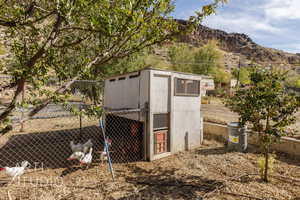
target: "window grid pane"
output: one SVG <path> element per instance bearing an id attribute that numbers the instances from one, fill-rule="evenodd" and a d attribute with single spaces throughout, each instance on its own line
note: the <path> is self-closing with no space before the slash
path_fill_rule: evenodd
<path id="1" fill-rule="evenodd" d="M 187 83 L 187 94 L 192 94 L 196 95 L 199 94 L 199 82 L 195 80 L 189 80 L 185 83 Z"/>
<path id="2" fill-rule="evenodd" d="M 165 114 L 154 114 L 153 119 L 154 117 L 153 122 L 153 126 L 154 130 L 161 129 L 165 129 L 169 128 L 169 114 L 167 113 Z"/>
<path id="3" fill-rule="evenodd" d="M 184 94 L 185 92 L 185 80 L 181 79 L 176 79 L 176 93 L 180 94 Z"/>
<path id="4" fill-rule="evenodd" d="M 200 93 L 200 81 L 196 80 L 192 80 L 184 79 L 175 78 L 175 95 L 177 95 L 198 96 Z"/>

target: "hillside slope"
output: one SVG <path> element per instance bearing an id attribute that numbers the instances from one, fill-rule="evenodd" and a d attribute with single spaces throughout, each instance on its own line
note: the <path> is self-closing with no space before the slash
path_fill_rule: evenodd
<path id="1" fill-rule="evenodd" d="M 269 48 L 264 47 L 255 43 L 250 37 L 245 34 L 235 33 L 228 33 L 224 31 L 216 29 L 212 29 L 206 26 L 200 25 L 194 32 L 188 35 L 180 37 L 180 42 L 184 42 L 198 46 L 201 46 L 206 43 L 210 40 L 218 40 L 220 48 L 224 51 L 234 53 L 238 53 L 244 56 L 249 60 L 264 64 L 276 64 L 280 63 L 285 64 L 300 64 L 300 54 L 294 54 L 285 52 L 280 50 Z M 182 20 L 177 20 L 183 24 L 186 22 Z"/>

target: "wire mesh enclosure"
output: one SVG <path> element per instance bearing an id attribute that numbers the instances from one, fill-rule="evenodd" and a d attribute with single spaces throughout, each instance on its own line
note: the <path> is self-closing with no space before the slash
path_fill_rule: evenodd
<path id="1" fill-rule="evenodd" d="M 141 114 L 141 110 L 110 111 L 105 109 L 102 116 L 104 126 L 100 126 L 99 115 L 92 117 L 81 113 L 87 113 L 95 105 L 102 107 L 102 83 L 96 83 L 92 81 L 78 81 L 71 85 L 70 92 L 71 96 L 67 103 L 50 103 L 36 114 L 25 121 L 23 120 L 35 107 L 17 107 L 10 117 L 14 129 L 4 135 L 0 135 L 0 199 L 107 199 L 106 194 L 110 193 L 111 187 L 119 188 L 115 181 L 122 183 L 130 173 L 132 166 L 139 164 L 134 162 L 144 160 L 144 124 L 139 121 L 133 120 L 132 116 Z M 0 114 L 5 110 L 14 94 L 14 88 L 0 94 Z M 13 177 L 2 169 L 21 167 L 25 160 L 30 164 L 24 169 L 24 173 L 12 182 Z M 88 156 L 91 149 L 92 161 L 87 164 L 83 162 Z M 60 85 L 50 84 L 51 89 L 56 89 Z M 106 152 L 107 147 L 110 153 Z"/>
<path id="2" fill-rule="evenodd" d="M 18 128 L 22 125 L 16 124 L 16 129 L 0 138 L 0 166 L 14 166 L 23 161 L 26 160 L 36 167 L 53 168 L 62 168 L 71 166 L 75 162 L 66 159 L 73 153 L 70 147 L 71 140 L 75 144 L 88 142 L 89 138 L 93 142 L 94 155 L 94 159 L 96 162 L 99 157 L 97 152 L 100 151 L 103 143 L 103 139 L 101 130 L 99 127 L 99 120 L 95 118 L 81 118 L 58 106 L 55 108 L 50 106 L 47 111 L 40 113 L 34 118 L 28 121 L 24 125 L 24 131 L 19 133 Z"/>
<path id="3" fill-rule="evenodd" d="M 0 167 L 11 166 L 16 166 L 25 160 L 29 162 L 31 166 L 55 169 L 58 168 L 68 168 L 78 163 L 78 160 L 68 160 L 72 152 L 70 143 L 79 144 L 83 144 L 90 140 L 92 144 L 93 152 L 93 163 L 102 163 L 101 154 L 104 149 L 104 140 L 102 130 L 99 125 L 99 118 L 95 117 L 86 117 L 72 113 L 72 108 L 79 110 L 86 109 L 90 106 L 96 103 L 101 103 L 101 93 L 92 91 L 97 88 L 93 81 L 76 82 L 71 88 L 73 96 L 73 100 L 68 102 L 67 106 L 60 104 L 49 104 L 37 114 L 24 123 L 20 123 L 24 114 L 30 112 L 31 108 L 25 109 L 19 108 L 14 112 L 12 117 L 14 129 L 8 133 L 0 137 Z M 131 120 L 125 117 L 126 113 L 114 113 L 106 112 L 105 131 L 111 142 L 110 148 L 113 163 L 126 163 L 143 159 L 143 124 L 137 121 Z M 83 93 L 91 97 L 89 98 L 83 98 Z M 88 87 L 91 83 L 92 90 Z M 94 96 L 98 96 L 96 100 Z"/>
<path id="4" fill-rule="evenodd" d="M 116 162 L 128 162 L 139 161 L 143 159 L 144 152 L 143 143 L 143 132 L 144 130 L 143 123 L 138 121 L 126 118 L 126 114 L 130 112 L 122 113 L 123 114 L 109 113 L 106 116 L 106 135 L 112 140 L 112 144 L 111 151 L 112 159 Z"/>

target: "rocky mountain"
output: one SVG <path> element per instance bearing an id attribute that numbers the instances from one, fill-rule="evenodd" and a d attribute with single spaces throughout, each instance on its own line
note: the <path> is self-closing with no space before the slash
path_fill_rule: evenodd
<path id="1" fill-rule="evenodd" d="M 263 64 L 300 64 L 300 54 L 294 54 L 275 49 L 264 47 L 260 45 L 255 43 L 250 37 L 245 34 L 235 33 L 228 33 L 224 31 L 216 29 L 212 29 L 206 26 L 200 25 L 194 32 L 188 35 L 180 37 L 181 42 L 184 42 L 198 46 L 200 46 L 206 43 L 210 40 L 219 40 L 219 45 L 221 49 L 232 54 L 239 54 L 246 58 L 248 61 L 252 61 Z M 186 23 L 182 20 L 178 21 L 183 24 Z"/>

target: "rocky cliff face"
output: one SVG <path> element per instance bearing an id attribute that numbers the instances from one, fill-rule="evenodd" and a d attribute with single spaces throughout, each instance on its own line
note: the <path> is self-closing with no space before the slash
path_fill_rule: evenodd
<path id="1" fill-rule="evenodd" d="M 181 37 L 181 42 L 186 42 L 197 46 L 202 45 L 206 43 L 210 40 L 218 40 L 221 49 L 225 51 L 234 53 L 238 53 L 244 56 L 248 59 L 260 63 L 272 63 L 276 64 L 280 63 L 287 64 L 300 64 L 300 54 L 295 54 L 287 53 L 283 51 L 269 48 L 263 47 L 257 44 L 249 37 L 245 34 L 233 33 L 228 33 L 224 31 L 216 29 L 212 29 L 206 26 L 200 25 L 197 30 L 190 34 L 186 36 Z M 185 23 L 181 21 L 181 23 Z"/>

